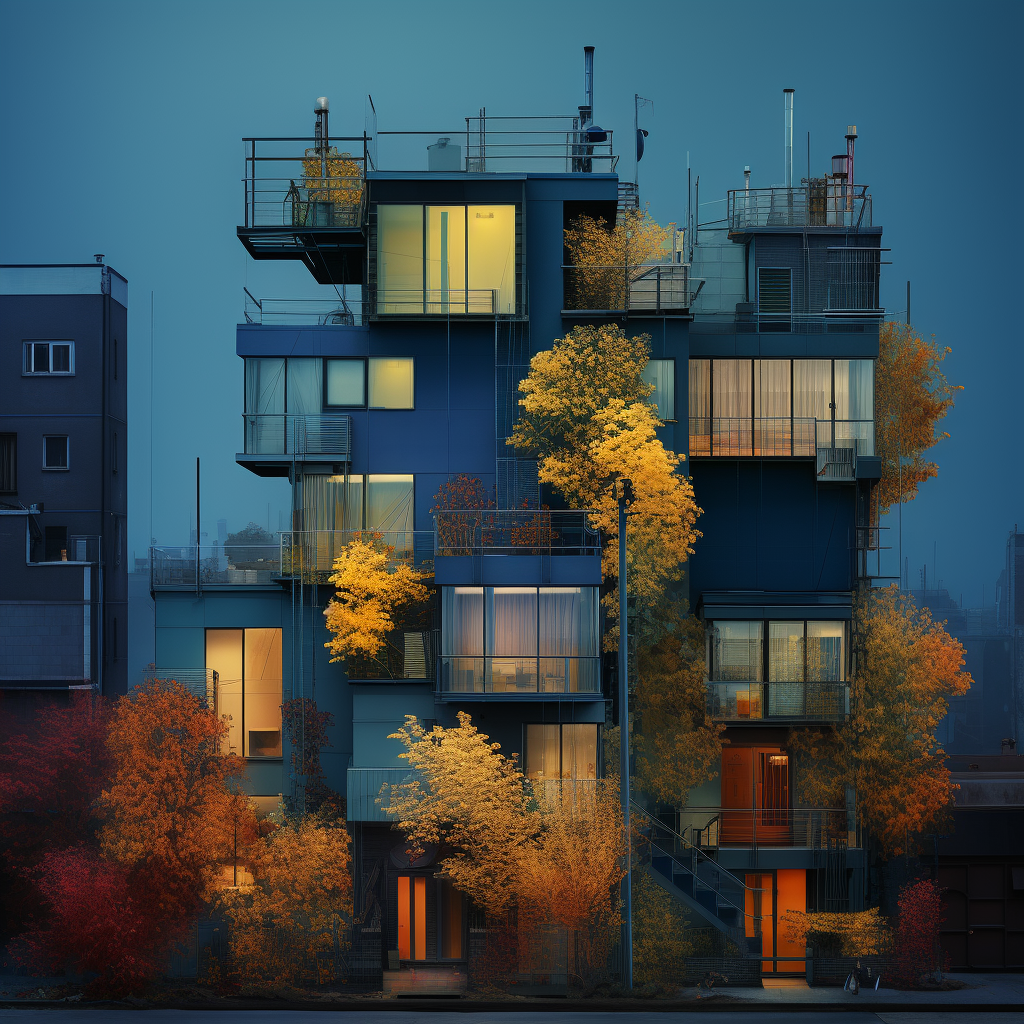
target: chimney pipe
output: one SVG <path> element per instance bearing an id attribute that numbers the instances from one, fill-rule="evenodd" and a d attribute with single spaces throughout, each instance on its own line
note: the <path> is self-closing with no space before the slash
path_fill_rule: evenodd
<path id="1" fill-rule="evenodd" d="M 854 182 L 854 159 L 855 141 L 857 137 L 857 130 L 856 125 L 849 125 L 847 128 L 846 141 L 847 139 L 847 182 L 848 186 L 852 186 Z"/>
<path id="2" fill-rule="evenodd" d="M 785 184 L 787 188 L 792 188 L 793 182 L 793 111 L 794 89 L 784 89 L 785 119 L 784 147 L 785 153 Z"/>
<path id="3" fill-rule="evenodd" d="M 749 195 L 750 181 L 750 175 L 751 173 L 749 164 L 744 167 L 744 190 L 746 195 Z"/>
<path id="4" fill-rule="evenodd" d="M 585 73 L 585 97 L 586 117 L 585 123 L 589 123 L 593 121 L 594 100 L 594 46 L 584 46 Z"/>

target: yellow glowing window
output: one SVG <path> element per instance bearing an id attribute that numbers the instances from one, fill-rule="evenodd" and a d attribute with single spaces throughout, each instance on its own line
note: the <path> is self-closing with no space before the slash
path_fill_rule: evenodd
<path id="1" fill-rule="evenodd" d="M 393 409 L 412 409 L 414 405 L 414 358 L 388 358 L 370 358 L 369 363 L 369 405 L 374 408 Z"/>

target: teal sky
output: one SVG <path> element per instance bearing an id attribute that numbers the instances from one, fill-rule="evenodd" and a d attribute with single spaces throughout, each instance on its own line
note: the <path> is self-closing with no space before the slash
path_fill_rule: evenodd
<path id="1" fill-rule="evenodd" d="M 596 120 L 627 138 L 635 92 L 655 102 L 641 178 L 642 198 L 661 222 L 686 217 L 686 157 L 701 180 L 701 202 L 722 199 L 750 163 L 754 186 L 783 179 L 782 88 L 795 88 L 795 174 L 806 174 L 806 133 L 810 130 L 812 169 L 820 174 L 851 123 L 858 125 L 857 179 L 870 185 L 893 265 L 883 268 L 882 304 L 903 311 L 907 279 L 912 280 L 914 325 L 953 348 L 947 374 L 967 387 L 946 425 L 952 436 L 934 451 L 941 473 L 903 513 L 903 534 L 913 582 L 936 545 L 938 578 L 966 604 L 977 605 L 1001 569 L 1007 531 L 1024 521 L 1021 327 L 1022 145 L 1020 54 L 1024 36 L 1024 6 L 1016 2 L 755 3 L 609 2 L 429 3 L 93 2 L 6 3 L 0 17 L 0 262 L 88 262 L 97 251 L 130 280 L 130 536 L 140 556 L 151 530 L 162 543 L 186 541 L 194 502 L 194 458 L 203 457 L 203 524 L 225 516 L 233 530 L 254 519 L 276 527 L 288 496 L 281 482 L 258 480 L 232 462 L 241 438 L 242 371 L 233 347 L 244 283 L 258 296 L 315 295 L 317 286 L 295 265 L 251 262 L 234 236 L 242 205 L 242 135 L 310 135 L 314 97 L 330 96 L 332 134 L 362 133 L 365 95 L 372 92 L 381 129 L 449 129 L 484 105 L 490 114 L 571 113 L 582 100 L 582 45 L 596 45 Z M 152 503 L 150 464 L 150 293 L 156 310 Z"/>

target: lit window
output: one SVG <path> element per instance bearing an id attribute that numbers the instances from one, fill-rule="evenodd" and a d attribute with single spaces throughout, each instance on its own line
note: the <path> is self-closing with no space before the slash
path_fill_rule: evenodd
<path id="1" fill-rule="evenodd" d="M 716 621 L 709 633 L 711 648 L 711 679 L 717 681 L 762 681 L 762 647 L 763 625 L 760 621 Z"/>
<path id="2" fill-rule="evenodd" d="M 43 468 L 47 470 L 67 470 L 69 466 L 69 440 L 67 435 L 46 435 L 44 439 Z"/>
<path id="3" fill-rule="evenodd" d="M 326 382 L 326 406 L 363 406 L 365 402 L 365 389 L 364 385 L 365 373 L 364 362 L 360 359 L 328 359 L 327 363 Z"/>
<path id="4" fill-rule="evenodd" d="M 365 523 L 365 529 L 385 533 L 411 533 L 414 524 L 413 475 L 372 474 L 367 476 Z"/>
<path id="5" fill-rule="evenodd" d="M 663 420 L 670 421 L 675 420 L 675 359 L 650 359 L 643 371 L 642 376 L 644 381 L 649 384 L 653 384 L 656 389 L 647 400 L 657 407 L 659 417 Z"/>
<path id="6" fill-rule="evenodd" d="M 369 405 L 374 408 L 391 409 L 412 409 L 414 405 L 414 360 L 410 358 L 389 358 L 370 358 L 369 363 Z"/>
<path id="7" fill-rule="evenodd" d="M 400 875 L 397 880 L 398 926 L 398 946 L 400 960 L 427 960 L 427 898 L 427 877 Z"/>
<path id="8" fill-rule="evenodd" d="M 74 342 L 24 342 L 24 373 L 36 375 L 43 374 L 59 374 L 70 375 L 74 373 Z"/>
<path id="9" fill-rule="evenodd" d="M 569 724 L 527 724 L 526 729 L 526 748 L 525 755 L 526 775 L 530 780 L 561 779 L 592 780 L 597 778 L 598 762 L 598 724 Z"/>
<path id="10" fill-rule="evenodd" d="M 230 715 L 229 732 L 222 752 L 250 757 L 282 757 L 282 630 L 273 628 L 248 629 L 207 629 L 206 634 L 206 667 L 217 672 L 215 710 L 219 716 Z"/>

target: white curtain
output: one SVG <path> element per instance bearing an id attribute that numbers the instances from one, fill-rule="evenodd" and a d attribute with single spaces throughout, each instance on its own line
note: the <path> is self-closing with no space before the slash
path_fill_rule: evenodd
<path id="1" fill-rule="evenodd" d="M 585 587 L 581 588 L 540 588 L 539 601 L 540 657 L 595 657 L 599 655 L 598 636 L 598 613 L 597 588 Z"/>
<path id="2" fill-rule="evenodd" d="M 646 383 L 655 385 L 655 389 L 648 401 L 657 406 L 658 416 L 663 420 L 675 420 L 675 359 L 650 359 L 642 372 L 642 378 Z"/>
<path id="3" fill-rule="evenodd" d="M 754 364 L 754 371 L 756 386 L 754 412 L 756 417 L 789 417 L 791 413 L 791 364 L 789 360 L 757 360 Z"/>
<path id="4" fill-rule="evenodd" d="M 718 418 L 751 418 L 751 381 L 752 365 L 751 360 L 715 359 L 713 369 L 713 380 L 714 396 L 713 415 Z"/>
<path id="5" fill-rule="evenodd" d="M 812 417 L 819 420 L 831 419 L 831 360 L 822 360 L 796 359 L 793 363 L 793 413 L 795 417 Z"/>
<path id="6" fill-rule="evenodd" d="M 288 363 L 287 386 L 287 412 L 291 415 L 319 415 L 322 409 L 322 360 L 315 358 L 289 358 Z"/>
<path id="7" fill-rule="evenodd" d="M 485 653 L 489 656 L 537 658 L 538 649 L 537 624 L 537 590 L 533 588 L 497 587 L 486 589 L 485 635 L 486 639 Z"/>
<path id="8" fill-rule="evenodd" d="M 443 629 L 442 634 L 442 655 L 448 657 L 479 657 L 483 655 L 484 630 L 483 625 L 483 587 L 443 587 L 442 594 Z"/>
<path id="9" fill-rule="evenodd" d="M 246 358 L 245 366 L 246 451 L 255 454 L 285 453 L 284 413 L 285 409 L 285 360 L 281 358 Z"/>
<path id="10" fill-rule="evenodd" d="M 873 418 L 873 360 L 835 360 L 836 418 L 840 420 L 869 420 Z"/>

